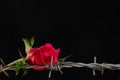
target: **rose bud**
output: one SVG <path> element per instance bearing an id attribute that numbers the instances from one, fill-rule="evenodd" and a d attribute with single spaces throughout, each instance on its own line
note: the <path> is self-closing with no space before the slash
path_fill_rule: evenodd
<path id="1" fill-rule="evenodd" d="M 26 62 L 30 65 L 50 65 L 51 61 L 51 57 L 53 56 L 53 59 L 52 64 L 55 64 L 57 62 L 59 53 L 60 53 L 60 48 L 56 49 L 51 45 L 53 44 L 47 43 L 46 44 L 41 46 L 37 48 L 31 48 L 28 53 L 26 57 Z M 43 70 L 46 68 L 33 68 L 36 70 Z"/>

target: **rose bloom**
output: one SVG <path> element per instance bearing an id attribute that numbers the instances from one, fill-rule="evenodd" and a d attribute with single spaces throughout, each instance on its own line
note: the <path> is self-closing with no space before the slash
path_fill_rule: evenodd
<path id="1" fill-rule="evenodd" d="M 50 65 L 51 61 L 51 57 L 53 56 L 53 59 L 52 64 L 55 64 L 57 62 L 59 53 L 60 53 L 60 48 L 56 49 L 51 45 L 53 44 L 47 43 L 46 44 L 41 46 L 37 48 L 31 48 L 28 53 L 26 57 L 26 62 L 30 65 Z M 36 70 L 43 70 L 46 68 L 33 68 Z"/>

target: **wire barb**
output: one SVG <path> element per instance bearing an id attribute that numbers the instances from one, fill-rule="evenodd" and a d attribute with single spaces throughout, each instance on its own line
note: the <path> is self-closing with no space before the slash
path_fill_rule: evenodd
<path id="1" fill-rule="evenodd" d="M 96 75 L 95 70 L 93 67 L 93 76 L 95 76 Z M 94 58 L 94 63 L 95 65 L 97 61 L 96 60 L 96 55 Z"/>
<path id="2" fill-rule="evenodd" d="M 105 63 L 102 63 L 101 66 L 101 75 L 105 74 L 104 73 L 104 71 L 103 64 Z"/>
<path id="3" fill-rule="evenodd" d="M 2 60 L 2 58 L 0 58 L 1 63 L 2 63 L 0 66 L 0 68 L 3 68 L 3 66 L 5 66 L 5 64 L 4 61 Z M 3 72 L 7 77 L 9 77 L 9 74 L 6 71 L 3 71 Z M 4 64 L 2 65 L 2 64 Z"/>
<path id="4" fill-rule="evenodd" d="M 53 60 L 53 56 L 52 55 L 50 65 L 50 69 L 48 77 L 49 79 L 51 77 L 52 65 Z"/>

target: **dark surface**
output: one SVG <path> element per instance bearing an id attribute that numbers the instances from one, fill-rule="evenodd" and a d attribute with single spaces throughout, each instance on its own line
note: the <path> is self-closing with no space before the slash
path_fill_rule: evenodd
<path id="1" fill-rule="evenodd" d="M 103 63 L 101 62 L 114 63 L 120 63 L 120 57 L 119 59 L 120 49 L 120 28 L 119 30 L 120 23 L 119 25 L 120 20 L 119 11 L 119 7 L 116 1 L 111 1 L 107 2 L 103 1 L 82 1 L 78 3 L 79 2 L 58 2 L 55 4 L 50 4 L 50 2 L 44 4 L 38 1 L 31 1 L 27 2 L 20 0 L 6 2 L 5 1 L 1 2 L 0 5 L 0 57 L 4 60 L 6 64 L 19 58 L 19 55 L 17 49 L 20 48 L 20 49 L 23 53 L 23 55 L 25 55 L 24 50 L 24 45 L 22 41 L 22 38 L 29 38 L 34 36 L 35 38 L 35 45 L 33 46 L 39 46 L 44 44 L 47 42 L 49 42 L 53 44 L 55 48 L 61 48 L 60 58 L 61 57 L 62 57 L 72 54 L 72 57 L 67 60 L 78 62 L 83 62 L 88 63 L 93 62 L 93 57 L 97 55 L 97 58 L 98 62 Z M 120 71 L 116 71 L 106 70 L 103 76 L 99 73 L 101 72 L 97 72 L 95 77 L 92 74 L 92 70 L 87 68 L 72 68 L 70 69 L 63 69 L 64 74 L 62 75 L 58 73 L 60 72 L 53 72 L 52 75 L 51 80 L 70 80 L 78 79 L 78 78 L 82 80 L 107 80 L 105 79 L 114 80 L 119 80 L 120 76 Z M 7 79 L 16 80 L 39 80 L 41 79 L 48 80 L 47 75 L 48 77 L 48 71 L 38 71 L 30 70 L 28 74 L 27 75 L 23 77 L 19 74 L 18 76 L 14 76 L 14 72 L 9 72 L 11 75 L 11 77 L 5 77 L 3 73 L 0 74 L 0 79 L 3 80 L 9 80 Z"/>

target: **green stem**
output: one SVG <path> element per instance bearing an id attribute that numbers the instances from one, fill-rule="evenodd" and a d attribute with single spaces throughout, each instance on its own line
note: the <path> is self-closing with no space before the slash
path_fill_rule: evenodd
<path id="1" fill-rule="evenodd" d="M 25 59 L 22 58 L 18 59 L 6 65 L 9 66 L 10 66 L 16 63 L 24 60 Z"/>

